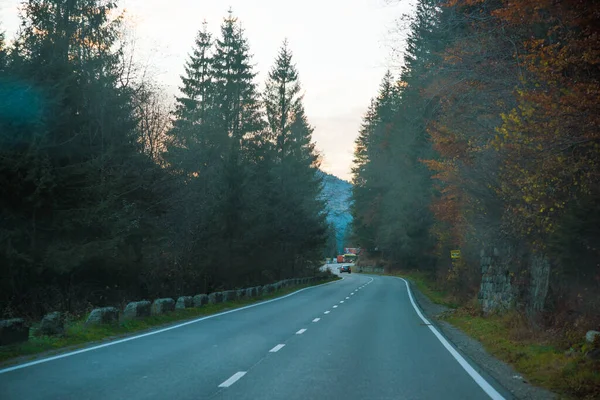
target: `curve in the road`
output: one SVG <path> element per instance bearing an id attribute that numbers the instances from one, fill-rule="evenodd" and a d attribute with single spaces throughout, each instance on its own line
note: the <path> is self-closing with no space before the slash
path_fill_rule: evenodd
<path id="1" fill-rule="evenodd" d="M 420 318 L 432 332 L 436 337 L 461 366 L 473 379 L 481 388 L 485 392 L 494 400 L 504 400 L 504 397 L 481 376 L 454 348 L 425 317 L 424 317 L 419 308 L 415 303 L 409 283 L 404 278 L 396 277 L 405 283 L 411 304 Z"/>
<path id="2" fill-rule="evenodd" d="M 463 398 L 480 398 L 485 394 L 495 400 L 504 400 L 503 396 L 448 342 L 423 314 L 415 301 L 408 281 L 394 285 L 398 288 L 406 286 L 406 297 L 396 289 L 389 291 L 371 290 L 359 291 L 374 282 L 374 277 L 363 276 L 348 296 L 344 293 L 353 286 L 354 277 L 334 289 L 305 293 L 306 290 L 322 287 L 328 284 L 305 288 L 281 297 L 185 322 L 173 326 L 107 343 L 3 369 L 0 374 L 170 331 L 171 333 L 150 338 L 153 346 L 142 340 L 116 348 L 109 353 L 104 350 L 68 360 L 60 361 L 64 370 L 73 373 L 75 365 L 98 364 L 99 360 L 112 363 L 116 354 L 132 354 L 133 358 L 119 359 L 126 372 L 135 375 L 156 375 L 154 368 L 142 363 L 141 356 L 152 360 L 151 350 L 155 359 L 164 360 L 169 356 L 170 366 L 177 368 L 176 377 L 199 374 L 198 361 L 203 359 L 195 356 L 187 350 L 214 338 L 226 338 L 209 347 L 203 347 L 206 360 L 220 360 L 219 371 L 208 365 L 202 366 L 205 375 L 210 370 L 211 376 L 201 385 L 206 398 L 222 397 L 226 391 L 228 398 L 256 398 L 258 388 L 269 387 L 281 396 L 286 389 L 290 395 L 316 394 L 310 386 L 293 387 L 284 367 L 293 364 L 296 368 L 290 377 L 306 375 L 308 381 L 319 383 L 320 375 L 315 373 L 319 368 L 330 373 L 352 360 L 364 358 L 381 364 L 382 371 L 373 375 L 368 367 L 364 372 L 368 374 L 364 382 L 373 382 L 380 394 L 397 395 L 399 389 L 410 397 L 420 394 L 442 394 L 445 390 L 425 385 L 423 390 L 406 379 L 412 375 L 430 384 L 436 382 L 445 387 L 453 386 Z M 11 382 L 11 388 L 7 395 L 32 394 L 35 390 L 19 382 L 31 374 L 49 381 L 59 372 L 51 366 L 39 366 L 30 371 L 14 372 L 21 375 L 12 381 L 5 375 L 5 384 Z M 67 393 L 86 393 L 88 382 L 95 375 L 89 371 L 76 384 L 72 379 L 55 391 L 56 396 Z M 373 388 L 358 384 L 356 393 L 343 386 L 336 386 L 337 395 L 348 395 L 352 398 L 364 398 L 366 394 L 373 395 Z M 368 329 L 358 330 L 353 338 L 336 333 L 354 329 L 354 318 L 360 314 L 375 335 L 371 335 Z M 208 321 L 213 333 L 205 330 L 203 339 L 195 328 L 173 330 L 223 315 L 225 319 Z M 159 399 L 157 389 L 169 394 L 177 382 L 161 379 L 170 387 L 154 385 L 149 393 Z M 192 392 L 197 399 L 197 384 L 178 388 L 178 399 L 187 399 Z M 122 383 L 109 388 L 96 382 L 102 392 L 95 393 L 94 400 L 124 388 Z M 250 313 L 260 313 L 256 323 L 244 316 L 225 315 L 254 308 Z M 419 334 L 416 321 L 422 321 L 435 336 Z M 394 306 L 381 309 L 380 304 L 394 305 L 404 302 L 406 311 L 400 316 Z M 119 393 L 120 398 L 126 398 L 136 391 L 138 383 L 127 386 L 128 392 Z M 265 305 L 302 293 L 306 294 L 272 306 Z M 265 331 L 259 320 L 278 321 Z M 390 277 L 376 280 L 376 286 L 385 282 L 390 288 Z M 396 375 L 389 375 L 391 361 L 393 366 L 400 369 Z M 105 377 L 114 375 L 112 368 L 104 368 Z M 359 340 L 363 346 L 352 346 L 348 340 Z M 393 333 L 406 328 L 404 335 L 399 338 Z M 252 333 L 239 334 L 242 327 L 248 332 L 256 330 Z M 299 318 L 292 310 L 303 310 Z M 180 354 L 176 362 L 171 354 Z M 171 346 L 168 350 L 161 346 L 166 343 Z M 370 313 L 375 306 L 379 313 Z M 424 347 L 414 350 L 417 343 Z M 456 361 L 462 368 L 454 368 Z M 247 355 L 243 349 L 251 349 Z M 273 329 L 280 331 L 272 335 Z M 346 310 L 354 310 L 350 315 Z"/>

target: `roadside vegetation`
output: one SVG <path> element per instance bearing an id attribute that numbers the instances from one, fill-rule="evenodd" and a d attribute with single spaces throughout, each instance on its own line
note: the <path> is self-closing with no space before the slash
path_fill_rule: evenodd
<path id="1" fill-rule="evenodd" d="M 399 20 L 397 41 L 404 50 L 397 62 L 403 67 L 388 71 L 364 116 L 356 143 L 353 169 L 352 246 L 361 247 L 363 260 L 392 274 L 401 272 L 436 303 L 457 307 L 448 320 L 483 342 L 493 354 L 513 364 L 529 380 L 569 396 L 599 398 L 600 351 L 585 341 L 587 331 L 600 331 L 600 122 L 600 81 L 598 36 L 600 3 L 588 1 L 417 0 L 415 13 Z"/>
<path id="2" fill-rule="evenodd" d="M 490 354 L 510 364 L 522 375 L 525 380 L 533 384 L 544 387 L 569 398 L 596 399 L 600 398 L 600 363 L 584 356 L 593 346 L 581 339 L 579 335 L 570 342 L 558 332 L 534 330 L 523 316 L 515 311 L 504 314 L 483 316 L 476 307 L 462 307 L 442 318 L 482 343 Z"/>
<path id="3" fill-rule="evenodd" d="M 283 39 L 280 48 L 272 48 L 274 61 L 263 85 L 258 81 L 249 41 L 241 23 L 231 11 L 221 20 L 200 23 L 182 72 L 179 92 L 174 99 L 152 73 L 153 66 L 138 63 L 134 25 L 117 0 L 26 0 L 19 5 L 21 21 L 15 37 L 5 37 L 0 26 L 0 171 L 2 191 L 0 198 L 0 318 L 38 319 L 46 313 L 56 311 L 78 313 L 92 306 L 109 306 L 132 300 L 163 297 L 259 285 L 293 277 L 309 276 L 320 267 L 328 239 L 335 241 L 322 196 L 323 174 L 319 171 L 320 160 L 312 137 L 313 129 L 305 113 L 299 75 L 290 46 Z"/>
<path id="4" fill-rule="evenodd" d="M 12 359 L 19 357 L 18 361 L 22 362 L 38 354 L 50 355 L 59 350 L 72 350 L 89 346 L 95 342 L 100 342 L 114 340 L 136 333 L 141 333 L 152 328 L 160 328 L 168 326 L 173 323 L 180 322 L 214 314 L 286 295 L 304 288 L 319 285 L 341 279 L 333 274 L 329 279 L 313 284 L 300 285 L 292 287 L 282 288 L 271 293 L 250 299 L 243 299 L 217 304 L 209 304 L 195 308 L 179 309 L 169 313 L 134 319 L 123 320 L 115 324 L 93 325 L 89 326 L 84 325 L 89 314 L 70 314 L 65 323 L 65 334 L 61 336 L 36 336 L 37 325 L 33 325 L 27 342 L 0 347 L 0 365 L 6 366 L 10 364 Z"/>

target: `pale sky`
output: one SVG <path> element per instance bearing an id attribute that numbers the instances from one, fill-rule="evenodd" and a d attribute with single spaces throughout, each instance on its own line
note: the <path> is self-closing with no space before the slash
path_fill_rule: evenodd
<path id="1" fill-rule="evenodd" d="M 397 47 L 398 37 L 391 33 L 396 26 L 395 20 L 411 9 L 410 1 L 380 0 L 301 0 L 292 2 L 280 0 L 122 0 L 118 3 L 127 10 L 128 18 L 133 21 L 140 61 L 152 64 L 155 77 L 173 97 L 177 94 L 183 67 L 203 20 L 207 20 L 211 33 L 218 35 L 221 22 L 230 6 L 244 27 L 258 75 L 257 80 L 261 89 L 283 40 L 288 39 L 305 93 L 305 107 L 310 123 L 315 127 L 314 140 L 322 157 L 322 169 L 341 178 L 349 180 L 355 139 L 358 133 L 362 117 L 372 97 L 376 95 L 380 81 L 387 68 L 399 63 L 390 57 L 390 46 Z M 0 22 L 9 40 L 18 28 L 17 6 L 22 0 L 0 0 Z"/>

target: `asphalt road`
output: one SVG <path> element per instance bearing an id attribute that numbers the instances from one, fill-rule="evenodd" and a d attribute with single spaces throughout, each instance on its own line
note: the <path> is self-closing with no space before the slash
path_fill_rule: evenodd
<path id="1" fill-rule="evenodd" d="M 395 399 L 475 399 L 502 398 L 489 383 L 476 373 L 468 373 L 469 366 L 459 355 L 457 360 L 435 334 L 435 328 L 427 325 L 414 308 L 404 281 L 389 277 L 345 274 L 342 281 L 307 289 L 285 297 L 166 330 L 36 364 L 0 370 L 0 399 L 128 399 L 174 399 Z"/>

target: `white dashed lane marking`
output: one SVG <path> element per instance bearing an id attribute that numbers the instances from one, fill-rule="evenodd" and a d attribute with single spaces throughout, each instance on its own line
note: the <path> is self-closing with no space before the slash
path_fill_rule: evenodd
<path id="1" fill-rule="evenodd" d="M 325 311 L 324 314 L 328 314 L 331 312 L 329 311 Z"/>
<path id="2" fill-rule="evenodd" d="M 334 304 L 333 308 L 337 308 L 339 306 L 335 305 Z"/>
<path id="3" fill-rule="evenodd" d="M 279 351 L 279 350 L 285 346 L 285 344 L 279 344 L 273 348 L 268 352 L 270 352 L 274 353 Z"/>
<path id="4" fill-rule="evenodd" d="M 314 318 L 312 322 L 317 322 L 321 319 L 319 318 L 315 318 L 315 320 Z"/>
<path id="5" fill-rule="evenodd" d="M 244 376 L 246 373 L 246 371 L 241 371 L 237 372 L 232 376 L 228 379 L 219 385 L 219 387 L 223 387 L 224 388 L 229 387 Z"/>
<path id="6" fill-rule="evenodd" d="M 301 329 L 295 333 L 298 335 L 302 334 L 308 329 Z"/>
<path id="7" fill-rule="evenodd" d="M 344 303 L 344 300 L 341 300 L 340 303 Z"/>

